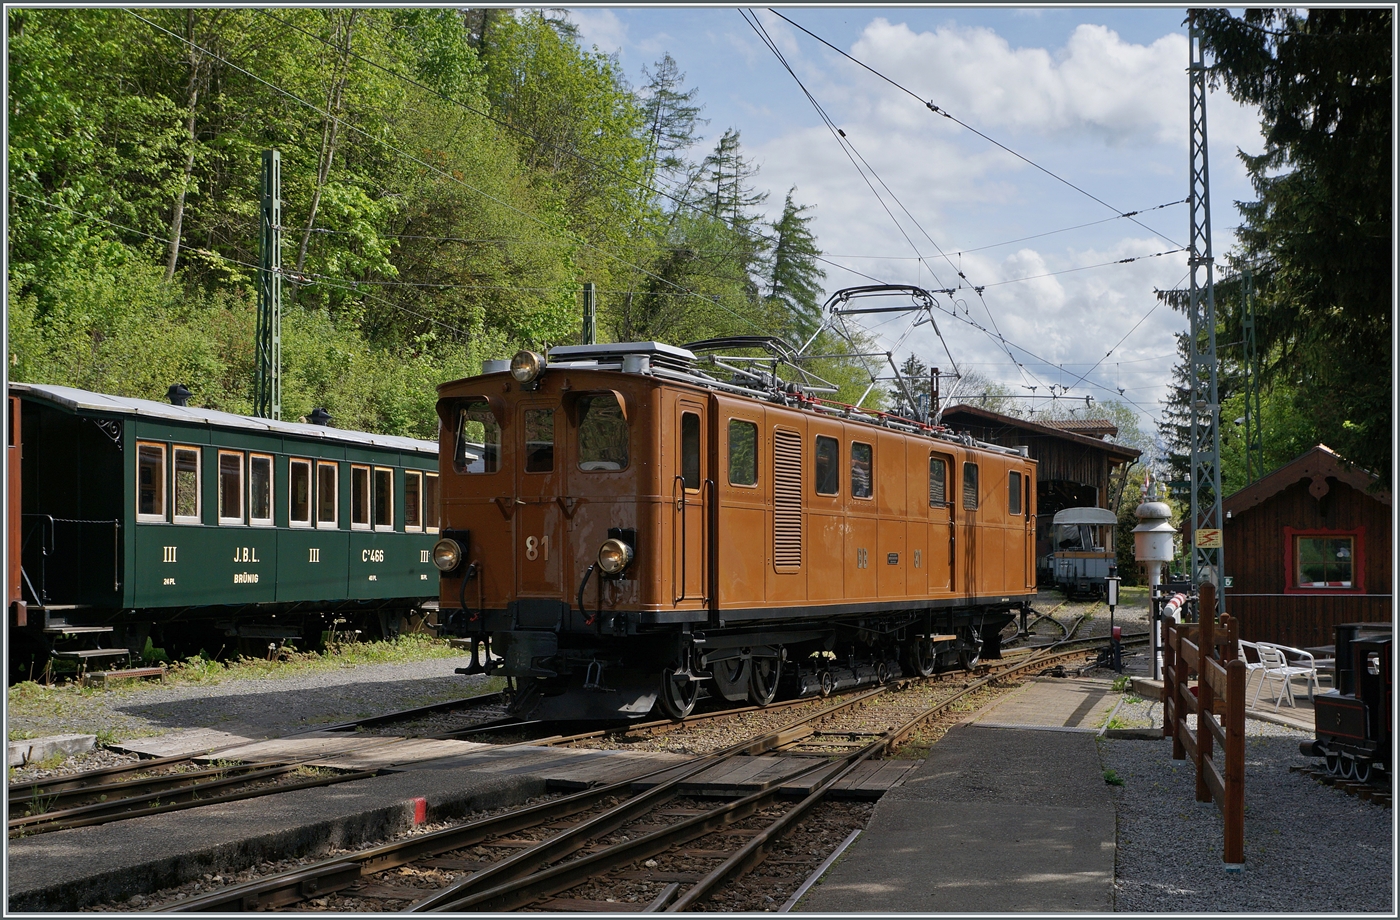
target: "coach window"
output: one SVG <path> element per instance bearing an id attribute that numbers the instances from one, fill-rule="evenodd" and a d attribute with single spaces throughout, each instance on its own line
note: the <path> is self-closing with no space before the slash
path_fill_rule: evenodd
<path id="1" fill-rule="evenodd" d="M 138 443 L 138 496 L 137 521 L 166 521 L 166 448 L 165 444 Z"/>
<path id="2" fill-rule="evenodd" d="M 422 507 L 422 482 L 423 474 L 418 471 L 405 470 L 405 531 L 414 532 L 421 532 L 423 528 Z"/>
<path id="3" fill-rule="evenodd" d="M 486 400 L 476 399 L 468 402 L 460 409 L 454 456 L 454 469 L 459 473 L 473 473 L 486 474 L 498 472 L 500 462 L 501 429 Z"/>
<path id="4" fill-rule="evenodd" d="M 272 501 L 272 460 L 271 456 L 254 454 L 249 456 L 249 522 L 255 525 L 269 526 L 273 524 Z"/>
<path id="5" fill-rule="evenodd" d="M 316 502 L 316 527 L 323 529 L 336 529 L 338 525 L 338 464 L 331 462 L 317 462 Z"/>
<path id="6" fill-rule="evenodd" d="M 174 522 L 200 524 L 200 483 L 200 449 L 195 447 L 174 446 L 173 451 L 174 477 L 173 482 L 173 504 Z"/>
<path id="7" fill-rule="evenodd" d="M 1021 505 L 1021 481 L 1022 477 L 1019 472 L 1013 471 L 1009 473 L 1008 510 L 1008 515 L 1020 515 L 1022 510 Z"/>
<path id="8" fill-rule="evenodd" d="M 312 486 L 311 461 L 303 459 L 291 459 L 289 463 L 289 525 L 295 527 L 309 527 L 312 523 Z"/>
<path id="9" fill-rule="evenodd" d="M 964 510 L 976 510 L 978 506 L 979 491 L 978 484 L 978 464 L 965 461 L 963 465 L 962 506 Z"/>
<path id="10" fill-rule="evenodd" d="M 851 481 L 852 497 L 857 498 L 868 499 L 873 495 L 872 445 L 854 441 L 851 446 Z"/>
<path id="11" fill-rule="evenodd" d="M 616 396 L 610 393 L 582 396 L 578 401 L 578 468 L 585 471 L 621 470 L 628 466 L 629 442 L 627 423 Z"/>
<path id="12" fill-rule="evenodd" d="M 753 486 L 757 484 L 757 423 L 730 418 L 728 429 L 729 443 L 729 467 L 728 480 L 731 485 Z"/>
<path id="13" fill-rule="evenodd" d="M 244 458 L 242 453 L 220 451 L 218 455 L 218 518 L 220 524 L 240 524 L 244 523 L 243 504 L 244 491 L 243 486 Z"/>
<path id="14" fill-rule="evenodd" d="M 439 477 L 438 473 L 427 473 L 425 477 L 423 495 L 425 530 L 429 533 L 437 533 L 439 529 L 439 511 L 438 507 Z"/>
<path id="15" fill-rule="evenodd" d="M 930 507 L 944 507 L 947 503 L 947 463 L 945 459 L 932 454 L 929 459 L 929 497 L 928 502 Z"/>
<path id="16" fill-rule="evenodd" d="M 553 470 L 555 430 L 554 409 L 528 409 L 524 411 L 525 472 L 548 472 Z"/>
<path id="17" fill-rule="evenodd" d="M 393 490 L 394 480 L 394 472 L 392 468 L 383 468 L 375 467 L 373 471 L 373 521 L 374 529 L 380 531 L 392 531 L 394 527 Z"/>
<path id="18" fill-rule="evenodd" d="M 684 488 L 694 490 L 700 489 L 700 420 L 698 414 L 686 412 L 681 416 L 681 469 Z"/>
<path id="19" fill-rule="evenodd" d="M 351 529 L 370 529 L 371 499 L 370 468 L 366 466 L 351 466 Z"/>
<path id="20" fill-rule="evenodd" d="M 814 455 L 814 486 L 816 494 L 831 495 L 839 494 L 839 443 L 835 438 L 818 435 L 816 439 L 816 447 Z"/>

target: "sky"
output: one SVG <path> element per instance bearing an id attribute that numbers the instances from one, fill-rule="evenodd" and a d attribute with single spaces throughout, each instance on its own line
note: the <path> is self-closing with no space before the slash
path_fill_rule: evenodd
<path id="1" fill-rule="evenodd" d="M 863 177 L 799 85 L 737 8 L 590 7 L 567 10 L 585 45 L 614 56 L 635 88 L 665 52 L 673 56 L 708 120 L 688 158 L 700 160 L 728 128 L 738 129 L 746 156 L 760 168 L 753 184 L 769 194 L 765 213 L 775 220 L 790 188 L 797 203 L 811 206 L 812 228 L 826 259 L 826 291 L 877 282 L 963 289 L 936 297 L 938 336 L 927 324 L 913 331 L 894 355 L 899 361 L 912 351 L 931 366 L 972 370 L 1042 404 L 1053 393 L 1082 408 L 1085 396 L 1123 401 L 1138 412 L 1145 433 L 1156 427 L 1175 361 L 1175 334 L 1186 330 L 1187 317 L 1158 304 L 1153 291 L 1186 285 L 1189 230 L 1189 51 L 1184 8 L 861 7 L 775 7 L 780 13 L 914 94 L 908 93 L 838 54 L 767 9 L 750 10 L 791 68 L 870 170 Z M 1236 150 L 1262 151 L 1257 111 L 1240 107 L 1221 89 L 1206 98 L 1212 241 L 1217 262 L 1230 250 L 1239 218 L 1234 202 L 1254 197 Z M 862 323 L 889 350 L 901 340 L 909 321 L 883 314 Z M 930 112 L 927 100 L 967 126 Z M 1115 216 L 1139 210 L 1134 221 Z"/>

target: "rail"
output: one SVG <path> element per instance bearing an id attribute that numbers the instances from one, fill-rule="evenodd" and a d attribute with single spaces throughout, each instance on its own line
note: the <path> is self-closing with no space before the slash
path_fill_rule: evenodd
<path id="1" fill-rule="evenodd" d="M 1229 871 L 1238 871 L 1244 860 L 1244 746 L 1246 665 L 1238 656 L 1238 622 L 1224 613 L 1217 628 L 1211 616 L 1203 616 L 1197 625 L 1178 624 L 1171 615 L 1164 618 L 1164 737 L 1172 738 L 1173 760 L 1192 759 L 1195 766 L 1195 800 L 1214 803 L 1223 817 L 1223 859 Z M 1213 585 L 1201 586 L 1201 611 L 1214 610 Z M 1223 771 L 1214 754 L 1217 741 L 1224 754 Z M 1199 676 L 1194 696 L 1187 682 L 1192 674 Z M 1191 729 L 1187 716 L 1196 715 L 1196 729 Z"/>

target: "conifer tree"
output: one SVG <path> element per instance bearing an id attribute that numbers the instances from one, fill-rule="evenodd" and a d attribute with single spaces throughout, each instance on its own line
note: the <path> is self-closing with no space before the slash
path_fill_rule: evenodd
<path id="1" fill-rule="evenodd" d="M 805 340 L 820 326 L 822 285 L 825 275 L 817 260 L 821 253 L 809 225 L 813 218 L 805 213 L 811 206 L 796 204 L 793 199 L 794 187 L 788 192 L 781 218 L 772 226 L 777 238 L 772 251 L 768 298 L 770 303 L 782 306 L 790 316 L 788 331 L 796 339 Z"/>

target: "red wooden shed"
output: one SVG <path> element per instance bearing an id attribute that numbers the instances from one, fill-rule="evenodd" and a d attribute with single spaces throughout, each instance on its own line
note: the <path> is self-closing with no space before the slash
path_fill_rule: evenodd
<path id="1" fill-rule="evenodd" d="M 1227 613 L 1239 619 L 1241 639 L 1276 642 L 1301 648 L 1333 643 L 1333 626 L 1344 622 L 1392 622 L 1392 509 L 1390 492 L 1376 487 L 1377 477 L 1352 465 L 1322 444 L 1224 500 L 1224 569 L 1232 583 L 1225 591 Z"/>

